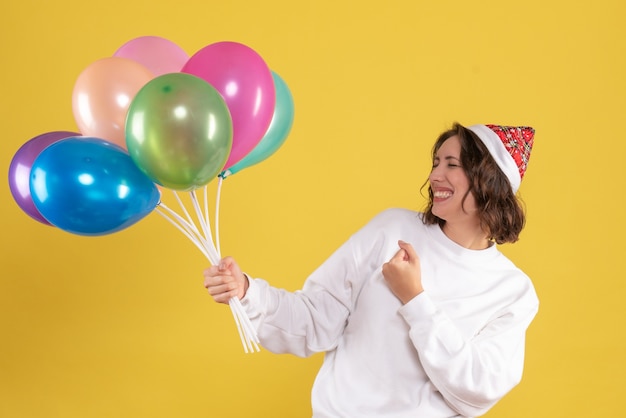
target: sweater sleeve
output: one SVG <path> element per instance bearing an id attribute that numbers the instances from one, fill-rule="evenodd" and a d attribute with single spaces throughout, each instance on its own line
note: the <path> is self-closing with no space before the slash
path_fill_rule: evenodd
<path id="1" fill-rule="evenodd" d="M 256 329 L 262 344 L 266 349 L 276 353 L 289 353 L 304 357 L 317 352 L 329 351 L 336 347 L 346 326 L 348 317 L 353 307 L 354 299 L 363 280 L 365 270 L 369 272 L 380 269 L 381 261 L 372 254 L 380 254 L 384 241 L 381 236 L 386 216 L 378 216 L 354 234 L 308 277 L 300 291 L 290 292 L 270 286 L 265 280 L 259 279 L 250 280 L 250 285 L 246 295 L 242 300 L 245 310 Z"/>
<path id="2" fill-rule="evenodd" d="M 464 339 L 454 323 L 435 305 L 426 292 L 422 293 L 401 308 L 400 312 L 410 326 L 410 337 L 419 354 L 420 360 L 428 376 L 450 406 L 463 416 L 478 416 L 483 414 L 515 386 L 520 382 L 523 370 L 525 337 L 526 330 L 538 310 L 538 301 L 534 292 L 529 290 L 520 300 L 496 317 L 471 339 Z"/>
<path id="3" fill-rule="evenodd" d="M 255 328 L 263 346 L 270 351 L 277 353 L 289 353 L 303 357 L 335 348 L 346 325 L 352 302 L 352 280 L 356 275 L 356 267 L 352 250 L 352 240 L 348 240 L 307 278 L 301 291 L 291 292 L 271 286 L 264 279 L 252 279 L 246 295 L 242 300 L 242 304 Z"/>
<path id="4" fill-rule="evenodd" d="M 306 293 L 301 291 L 291 292 L 270 286 L 264 279 L 252 279 L 247 293 L 242 302 L 247 314 L 256 330 L 263 347 L 274 353 L 289 353 L 302 357 L 306 357 L 318 352 L 330 350 L 336 346 L 338 338 L 343 330 L 348 313 L 348 309 L 327 290 Z"/>

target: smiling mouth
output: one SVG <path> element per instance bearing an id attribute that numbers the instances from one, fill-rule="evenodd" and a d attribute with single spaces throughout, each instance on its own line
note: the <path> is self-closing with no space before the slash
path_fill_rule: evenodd
<path id="1" fill-rule="evenodd" d="M 452 196 L 452 192 L 448 191 L 437 191 L 433 192 L 433 197 L 436 199 L 446 199 Z"/>

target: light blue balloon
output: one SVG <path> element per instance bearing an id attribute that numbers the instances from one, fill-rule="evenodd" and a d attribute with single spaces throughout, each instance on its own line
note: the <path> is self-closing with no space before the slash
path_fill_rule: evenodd
<path id="1" fill-rule="evenodd" d="M 154 183 L 138 168 L 125 150 L 119 146 L 98 138 L 88 137 L 70 137 L 55 143 L 44 149 L 35 160 L 31 169 L 30 188 L 33 201 L 37 209 L 49 223 L 65 231 L 75 234 L 93 236 L 108 234 L 122 230 L 137 222 L 154 210 L 160 199 L 160 192 Z"/>
<path id="2" fill-rule="evenodd" d="M 276 93 L 276 97 L 274 113 L 268 129 L 259 143 L 241 160 L 220 174 L 220 177 L 225 178 L 230 175 L 234 174 L 243 169 L 256 164 L 266 159 L 277 151 L 284 143 L 292 127 L 294 118 L 294 102 L 290 91 L 287 85 L 279 75 L 272 71 L 273 79 Z"/>

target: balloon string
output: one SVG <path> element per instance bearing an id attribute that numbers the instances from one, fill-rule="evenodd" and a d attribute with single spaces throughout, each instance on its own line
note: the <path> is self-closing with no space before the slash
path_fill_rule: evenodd
<path id="1" fill-rule="evenodd" d="M 193 227 L 196 233 L 199 234 L 199 232 L 196 227 L 190 215 L 182 201 L 176 191 L 172 191 L 172 192 L 176 199 L 181 209 L 186 217 L 188 221 L 188 224 Z"/>
<path id="2" fill-rule="evenodd" d="M 203 189 L 203 195 L 204 199 L 203 203 L 204 211 L 204 222 L 208 225 L 210 226 L 210 221 L 208 207 L 208 189 L 206 185 L 205 185 Z M 221 254 L 218 250 L 218 254 L 221 258 Z"/>
<path id="3" fill-rule="evenodd" d="M 161 203 L 156 209 L 156 211 L 173 225 L 195 244 L 196 246 L 209 260 L 214 265 L 219 262 L 219 258 L 213 257 L 207 251 L 205 246 L 200 241 L 193 233 L 185 223 L 185 221 L 177 214 L 171 212 L 171 210 Z"/>
<path id="4" fill-rule="evenodd" d="M 169 208 L 162 202 L 160 202 L 159 207 L 167 211 L 170 217 L 165 217 L 172 223 L 191 240 L 198 246 L 200 247 L 202 251 L 213 265 L 217 264 L 220 258 L 216 253 L 212 245 L 208 245 L 205 238 L 200 233 L 195 225 L 186 221 L 178 214 Z M 162 215 L 165 213 L 158 212 Z M 174 220 L 178 223 L 172 221 Z"/>
<path id="5" fill-rule="evenodd" d="M 231 312 L 234 318 L 241 341 L 242 344 L 244 348 L 244 352 L 247 353 L 252 350 L 249 342 L 249 339 L 244 335 L 244 331 L 242 329 L 238 315 L 233 304 L 229 303 L 230 309 L 231 307 Z"/>
<path id="6" fill-rule="evenodd" d="M 191 191 L 189 194 L 196 216 L 200 224 L 201 233 L 199 229 L 194 222 L 192 217 L 177 193 L 174 190 L 174 194 L 183 212 L 187 219 L 177 213 L 168 207 L 161 201 L 157 206 L 156 211 L 173 225 L 195 244 L 197 247 L 213 265 L 217 265 L 220 261 L 221 257 L 219 251 L 213 243 L 211 232 L 208 210 L 207 193 L 205 187 L 204 202 L 204 213 L 198 201 L 195 191 Z M 260 352 L 258 336 L 238 297 L 234 297 L 229 300 L 229 306 L 233 315 L 237 328 L 245 353 L 256 351 Z M 219 204 L 216 204 L 216 233 L 218 226 L 218 212 Z M 219 201 L 219 190 L 217 200 Z"/>
<path id="7" fill-rule="evenodd" d="M 216 247 L 218 253 L 221 257 L 220 239 L 219 228 L 219 210 L 221 195 L 221 191 L 223 179 L 220 175 L 218 178 L 218 183 L 216 195 L 215 223 Z"/>
<path id="8" fill-rule="evenodd" d="M 213 249 L 212 253 L 215 253 L 214 246 L 210 234 L 204 236 L 200 233 L 187 209 L 185 205 L 180 198 L 176 191 L 172 191 L 181 209 L 185 215 L 188 221 L 187 224 L 189 227 L 193 228 L 195 235 L 205 241 L 205 245 L 209 251 Z M 210 245 L 204 240 L 210 239 Z M 218 259 L 220 258 L 218 253 Z"/>
<path id="9" fill-rule="evenodd" d="M 213 239 L 210 228 L 210 224 L 207 224 L 203 216 L 202 211 L 199 205 L 195 191 L 191 191 L 190 196 L 197 218 L 203 231 L 207 246 L 210 244 L 212 251 L 221 259 L 220 253 L 214 248 Z M 205 208 L 205 215 L 207 212 Z"/>
<path id="10" fill-rule="evenodd" d="M 229 300 L 229 304 L 234 311 L 242 326 L 251 352 L 252 350 L 253 345 L 255 349 L 258 353 L 260 350 L 258 344 L 260 341 L 252 324 L 244 310 L 238 297 L 234 297 Z"/>
<path id="11" fill-rule="evenodd" d="M 260 351 L 258 344 L 260 342 L 253 326 L 249 318 L 245 312 L 238 297 L 234 297 L 229 300 L 229 306 L 230 306 L 236 321 L 238 329 L 243 329 L 243 333 L 247 344 L 244 345 L 244 350 L 248 352 L 247 350 L 253 351 L 253 347 L 257 352 Z M 221 196 L 221 191 L 223 183 L 223 177 L 219 175 L 216 195 L 215 210 L 215 233 L 216 251 L 221 258 L 221 251 L 219 227 L 219 220 Z"/>
<path id="12" fill-rule="evenodd" d="M 165 217 L 171 222 L 189 238 L 197 244 L 201 246 L 204 251 L 205 247 L 201 241 L 201 237 L 198 235 L 193 227 L 181 217 L 161 202 L 156 209 L 159 213 Z"/>
<path id="13" fill-rule="evenodd" d="M 229 300 L 229 306 L 230 306 L 236 321 L 238 329 L 243 329 L 243 333 L 245 337 L 246 344 L 244 346 L 244 350 L 248 352 L 247 350 L 253 351 L 253 347 L 257 352 L 260 351 L 258 344 L 260 342 L 253 326 L 249 318 L 245 312 L 238 297 L 234 297 Z M 221 256 L 221 252 L 219 226 L 219 219 L 221 196 L 221 191 L 223 183 L 223 177 L 219 175 L 216 195 L 215 210 L 215 237 L 217 254 Z"/>

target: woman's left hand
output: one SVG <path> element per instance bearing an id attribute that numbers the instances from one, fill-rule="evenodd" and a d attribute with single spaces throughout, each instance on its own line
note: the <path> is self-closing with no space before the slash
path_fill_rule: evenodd
<path id="1" fill-rule="evenodd" d="M 420 262 L 419 258 L 411 244 L 398 240 L 399 250 L 388 262 L 383 264 L 382 271 L 384 277 L 395 296 L 404 304 L 408 302 L 423 291 L 421 276 Z"/>

